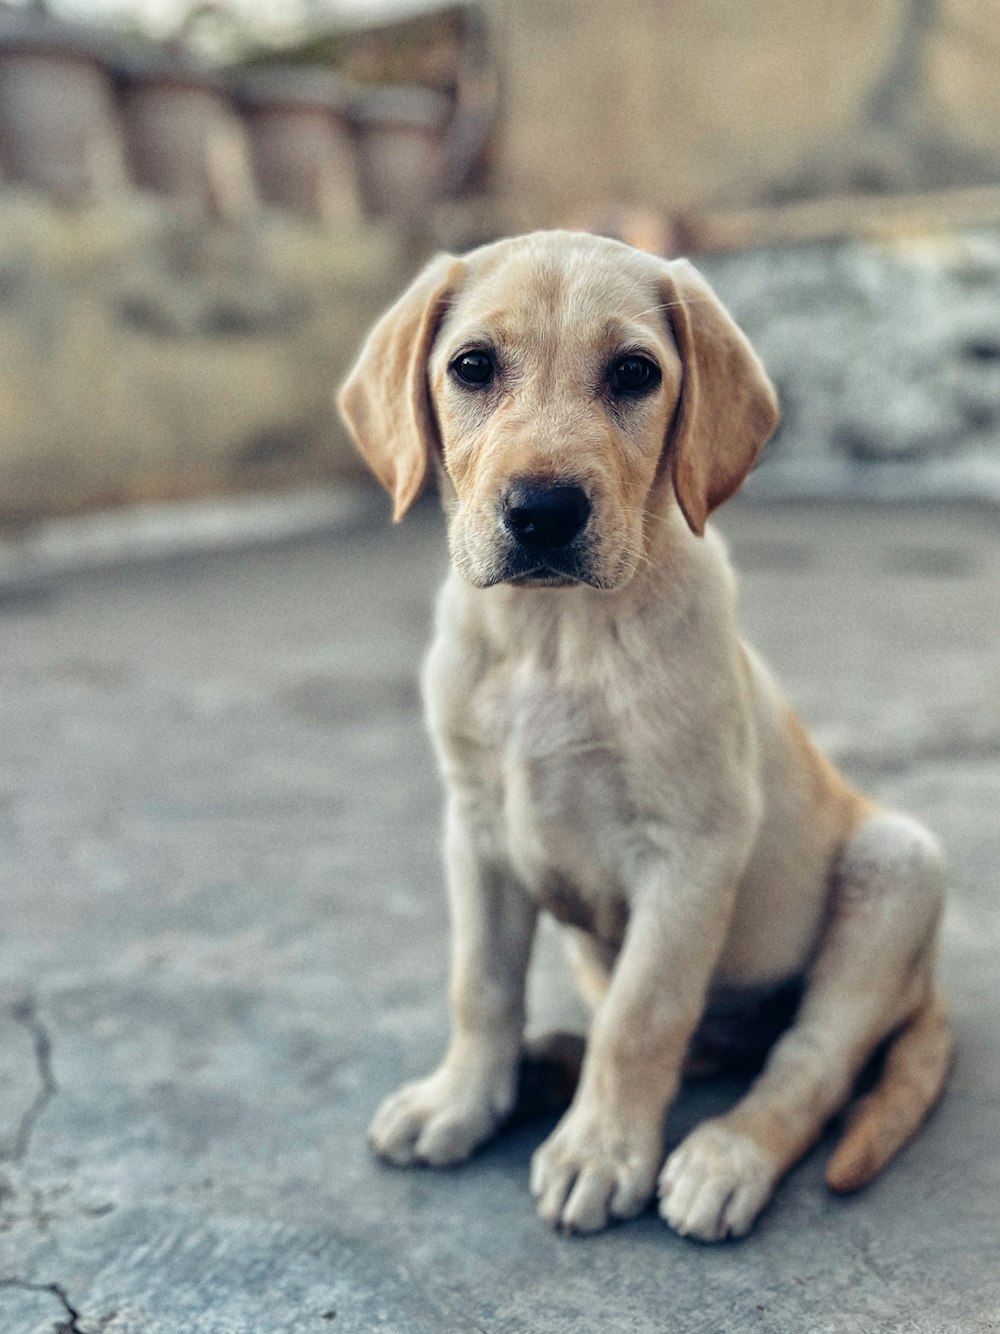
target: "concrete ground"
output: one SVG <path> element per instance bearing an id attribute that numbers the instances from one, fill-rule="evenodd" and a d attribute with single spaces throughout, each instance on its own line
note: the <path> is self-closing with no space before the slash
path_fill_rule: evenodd
<path id="1" fill-rule="evenodd" d="M 402 1078 L 427 1070 L 445 1042 L 446 917 L 437 856 L 439 795 L 413 686 L 443 555 L 439 521 L 430 507 L 394 531 L 381 508 L 355 529 L 258 550 L 89 571 L 21 571 L 0 586 L 0 818 L 5 910 L 0 941 L 0 1331 L 4 1334 L 309 1334 L 387 1330 L 401 1334 L 642 1331 L 935 1334 L 1000 1329 L 1000 1028 L 998 868 L 1000 864 L 1000 556 L 996 511 L 961 508 L 765 507 L 742 504 L 720 516 L 743 574 L 745 624 L 819 737 L 856 780 L 929 821 L 950 848 L 954 886 L 941 960 L 961 1043 L 952 1089 L 919 1138 L 873 1186 L 853 1198 L 831 1198 L 821 1183 L 827 1143 L 797 1168 L 748 1240 L 709 1247 L 674 1237 L 652 1213 L 590 1240 L 554 1236 L 536 1218 L 526 1185 L 528 1159 L 548 1124 L 521 1123 L 457 1171 L 397 1171 L 372 1161 L 364 1129 L 376 1102 Z M 686 1090 L 669 1134 L 734 1097 L 737 1084 Z M 535 996 L 549 1016 L 562 1004 L 553 953 L 543 949 Z"/>

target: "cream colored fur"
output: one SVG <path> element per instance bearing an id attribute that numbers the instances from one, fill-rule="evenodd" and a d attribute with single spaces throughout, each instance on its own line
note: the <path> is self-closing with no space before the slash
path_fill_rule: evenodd
<path id="1" fill-rule="evenodd" d="M 916 1128 L 945 1081 L 950 1034 L 933 982 L 934 945 L 945 885 L 940 852 L 922 828 L 855 793 L 813 747 L 764 666 L 739 640 L 735 583 L 723 544 L 704 521 L 742 481 L 778 419 L 773 391 L 749 345 L 696 272 L 584 234 L 540 233 L 435 261 L 373 331 L 339 399 L 348 424 L 403 517 L 432 469 L 441 477 L 454 570 L 442 591 L 424 681 L 426 708 L 447 788 L 446 865 L 453 925 L 452 1040 L 438 1070 L 389 1097 L 371 1126 L 374 1151 L 396 1164 L 457 1162 L 493 1133 L 513 1107 L 523 1041 L 525 976 L 537 914 L 547 909 L 568 927 L 584 989 L 596 1007 L 573 1104 L 533 1159 L 530 1183 L 543 1218 L 567 1230 L 590 1232 L 642 1210 L 659 1182 L 660 1214 L 676 1230 L 708 1241 L 747 1231 L 782 1176 L 850 1099 L 856 1077 L 884 1038 L 902 1033 L 899 1056 L 831 1165 L 831 1185 L 849 1189 L 871 1176 Z M 696 1032 L 718 997 L 750 1003 L 798 979 L 803 1001 L 751 1088 L 730 1112 L 697 1128 L 664 1160 L 665 1119 Z M 592 507 L 575 565 L 520 577 L 503 515 L 505 489 L 519 478 L 583 487 Z M 607 386 L 614 359 L 639 352 L 661 375 L 652 393 L 617 397 Z M 468 350 L 488 349 L 498 373 L 485 391 L 462 382 L 453 367 Z"/>

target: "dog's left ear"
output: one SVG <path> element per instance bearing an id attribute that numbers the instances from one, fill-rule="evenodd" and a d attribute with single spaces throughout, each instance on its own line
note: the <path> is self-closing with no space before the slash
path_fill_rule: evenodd
<path id="1" fill-rule="evenodd" d="M 709 513 L 737 491 L 779 422 L 779 411 L 776 392 L 750 343 L 702 277 L 687 260 L 678 260 L 665 264 L 661 287 L 665 310 L 682 362 L 682 384 L 668 443 L 675 494 L 691 530 L 702 535 Z"/>
<path id="2" fill-rule="evenodd" d="M 437 429 L 427 383 L 427 359 L 448 300 L 458 284 L 464 265 L 452 255 L 442 254 L 430 263 L 373 328 L 337 398 L 338 406 L 363 458 L 394 500 L 394 521 L 399 522 L 410 510 L 424 487 L 437 440 Z"/>

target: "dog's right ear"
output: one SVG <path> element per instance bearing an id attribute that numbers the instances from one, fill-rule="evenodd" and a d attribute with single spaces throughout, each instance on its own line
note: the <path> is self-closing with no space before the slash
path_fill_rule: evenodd
<path id="1" fill-rule="evenodd" d="M 465 265 L 452 255 L 441 255 L 431 262 L 373 328 L 338 396 L 338 406 L 363 458 L 394 500 L 394 521 L 399 522 L 411 509 L 426 482 L 433 450 L 437 447 L 437 429 L 427 383 L 427 360 L 447 302 L 459 283 Z"/>

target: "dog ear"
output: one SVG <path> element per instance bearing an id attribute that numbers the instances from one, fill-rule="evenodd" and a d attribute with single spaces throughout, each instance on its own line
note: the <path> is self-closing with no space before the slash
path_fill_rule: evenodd
<path id="1" fill-rule="evenodd" d="M 682 389 L 670 432 L 671 466 L 675 494 L 691 530 L 701 536 L 709 514 L 739 488 L 779 422 L 779 409 L 775 390 L 750 343 L 702 277 L 687 260 L 667 262 L 661 288 L 665 309 L 682 362 Z"/>
<path id="2" fill-rule="evenodd" d="M 363 458 L 394 500 L 394 522 L 403 519 L 418 498 L 427 479 L 432 453 L 437 445 L 437 431 L 427 383 L 427 360 L 448 299 L 458 284 L 464 265 L 452 255 L 439 255 L 417 277 L 407 290 L 374 326 L 337 398 L 338 407 Z"/>

